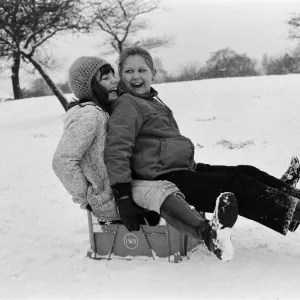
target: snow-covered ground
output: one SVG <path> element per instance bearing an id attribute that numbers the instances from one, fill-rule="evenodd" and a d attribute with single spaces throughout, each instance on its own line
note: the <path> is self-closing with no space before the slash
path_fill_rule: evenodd
<path id="1" fill-rule="evenodd" d="M 64 111 L 55 97 L 47 97 L 0 103 L 0 299 L 141 299 L 300 299 L 300 229 L 294 234 L 290 233 L 284 237 L 251 221 L 239 218 L 234 230 L 233 241 L 235 252 L 234 259 L 228 263 L 220 262 L 201 246 L 180 264 L 174 264 L 161 261 L 123 260 L 117 259 L 96 261 L 86 258 L 89 242 L 86 214 L 76 206 L 53 173 L 51 167 L 52 156 L 61 134 Z M 156 86 L 163 101 L 172 108 L 183 133 L 191 138 L 197 146 L 196 160 L 214 164 L 252 164 L 276 176 L 280 176 L 286 168 L 292 155 L 300 155 L 300 75 L 221 79 L 164 84 Z"/>
<path id="2" fill-rule="evenodd" d="M 6 92 L 4 91 L 0 88 L 0 102 L 3 101 L 10 99 L 13 99 L 13 97 Z"/>

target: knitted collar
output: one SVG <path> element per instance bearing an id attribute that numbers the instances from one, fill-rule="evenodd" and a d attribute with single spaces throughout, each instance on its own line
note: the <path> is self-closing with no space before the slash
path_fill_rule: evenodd
<path id="1" fill-rule="evenodd" d="M 153 88 L 151 87 L 149 92 L 147 94 L 143 95 L 138 94 L 133 91 L 129 90 L 123 82 L 121 79 L 118 85 L 118 95 L 120 96 L 125 93 L 128 93 L 140 98 L 147 100 L 152 100 L 153 98 L 158 96 L 158 92 Z"/>
<path id="2" fill-rule="evenodd" d="M 73 101 L 68 104 L 67 110 L 68 110 L 77 105 L 79 105 L 83 103 L 89 102 L 93 102 L 91 100 L 87 99 L 83 99 L 79 101 L 75 99 L 73 99 Z"/>

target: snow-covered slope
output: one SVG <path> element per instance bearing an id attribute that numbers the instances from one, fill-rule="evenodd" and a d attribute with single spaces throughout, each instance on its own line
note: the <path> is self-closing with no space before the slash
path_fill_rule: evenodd
<path id="1" fill-rule="evenodd" d="M 190 259 L 176 265 L 160 261 L 126 261 L 117 259 L 110 261 L 94 261 L 85 257 L 89 244 L 86 214 L 75 205 L 51 170 L 51 159 L 61 134 L 64 111 L 55 97 L 32 99 L 0 103 L 0 299 L 204 299 L 299 299 L 300 259 L 300 229 L 294 234 L 290 233 L 284 237 L 251 221 L 240 218 L 235 227 L 233 238 L 235 257 L 230 263 L 221 263 L 205 249 L 200 247 L 190 255 Z M 196 160 L 214 164 L 252 164 L 276 176 L 280 176 L 286 168 L 292 155 L 300 155 L 300 95 L 299 75 L 222 79 L 164 84 L 156 85 L 160 97 L 174 112 L 183 133 L 196 143 Z"/>
<path id="2" fill-rule="evenodd" d="M 10 99 L 13 99 L 13 97 L 4 91 L 0 88 L 0 102 L 3 101 Z"/>

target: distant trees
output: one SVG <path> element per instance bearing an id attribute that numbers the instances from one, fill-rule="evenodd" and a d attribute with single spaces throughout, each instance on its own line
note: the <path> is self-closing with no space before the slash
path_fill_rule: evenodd
<path id="1" fill-rule="evenodd" d="M 180 65 L 180 69 L 178 77 L 178 81 L 189 81 L 193 80 L 202 79 L 203 75 L 203 70 L 199 65 L 197 62 L 191 62 L 181 66 Z"/>
<path id="2" fill-rule="evenodd" d="M 137 44 L 149 50 L 155 48 L 169 45 L 171 41 L 171 38 L 166 36 L 158 37 L 149 37 L 145 39 L 136 38 L 137 33 L 148 28 L 148 23 L 141 17 L 154 11 L 159 9 L 159 7 L 161 0 L 89 0 L 90 8 L 90 16 L 92 24 L 94 24 L 98 30 L 102 30 L 107 35 L 107 45 L 111 46 L 109 53 L 115 52 L 119 53 L 126 47 L 132 44 Z"/>
<path id="3" fill-rule="evenodd" d="M 36 97 L 52 95 L 53 94 L 50 88 L 44 79 L 40 77 L 41 78 L 37 78 L 31 82 L 31 85 L 27 88 L 21 89 L 24 98 Z"/>
<path id="4" fill-rule="evenodd" d="M 154 83 L 159 83 L 166 82 L 168 75 L 167 71 L 165 70 L 161 61 L 159 58 L 154 58 L 154 66 L 156 70 L 156 74 L 154 79 Z"/>
<path id="5" fill-rule="evenodd" d="M 298 46 L 290 53 L 286 53 L 283 55 L 275 57 L 270 57 L 266 54 L 263 55 L 262 60 L 262 65 L 265 75 L 278 75 L 296 73 L 300 73 L 300 14 L 294 13 L 290 18 L 287 23 L 289 26 L 289 38 L 292 40 L 299 40 Z"/>
<path id="6" fill-rule="evenodd" d="M 292 39 L 300 39 L 300 16 L 299 12 L 297 15 L 296 13 L 288 20 L 288 24 L 290 27 L 289 34 L 289 38 Z"/>
<path id="7" fill-rule="evenodd" d="M 39 78 L 34 79 L 31 83 L 29 87 L 22 89 L 21 89 L 23 97 L 25 98 L 36 97 L 46 96 L 53 95 L 53 91 L 51 90 L 49 86 L 43 78 L 39 77 Z M 58 88 L 64 93 L 71 93 L 71 91 L 67 82 L 63 82 L 65 83 L 60 83 L 56 84 L 57 88 Z"/>
<path id="8" fill-rule="evenodd" d="M 292 40 L 299 40 L 298 46 L 296 48 L 292 53 L 286 54 L 276 57 L 269 57 L 266 53 L 262 59 L 262 64 L 264 71 L 266 75 L 277 75 L 295 73 L 300 73 L 300 13 L 294 13 L 290 18 L 287 23 L 289 26 L 289 38 Z"/>
<path id="9" fill-rule="evenodd" d="M 300 73 L 300 60 L 286 53 L 284 55 L 276 57 L 270 57 L 266 54 L 265 53 L 262 59 L 262 66 L 265 74 L 268 75 L 279 75 L 296 73 Z"/>
<path id="10" fill-rule="evenodd" d="M 68 102 L 45 71 L 41 59 L 42 53 L 37 54 L 40 47 L 55 35 L 60 32 L 69 31 L 76 31 L 87 28 L 81 13 L 81 0 L 75 0 L 0 0 L 0 56 L 12 60 L 11 73 L 12 83 L 15 99 L 22 98 L 19 79 L 19 74 L 21 59 L 26 63 L 31 63 L 33 67 L 37 70 L 66 110 Z"/>
<path id="11" fill-rule="evenodd" d="M 300 73 L 300 42 L 299 45 L 291 54 L 285 54 L 281 56 L 273 57 L 264 54 L 258 67 L 258 61 L 257 61 L 248 57 L 246 54 L 240 54 L 229 48 L 225 48 L 211 53 L 209 58 L 201 68 L 198 62 L 192 62 L 180 67 L 178 75 L 173 76 L 166 74 L 164 82 L 185 81 L 207 79 L 217 78 L 238 77 L 266 75 L 278 75 Z"/>
<path id="12" fill-rule="evenodd" d="M 206 63 L 205 70 L 202 75 L 206 78 L 213 78 L 236 77 L 252 76 L 259 75 L 255 68 L 256 64 L 254 60 L 249 58 L 246 54 L 239 54 L 233 50 L 229 48 L 225 48 L 212 53 Z"/>
<path id="13" fill-rule="evenodd" d="M 197 62 L 194 61 L 180 67 L 179 75 L 175 76 L 171 76 L 169 75 L 165 77 L 165 82 L 178 81 L 186 81 L 203 79 L 218 78 L 232 77 L 255 76 L 260 75 L 256 68 L 257 61 L 250 58 L 245 54 L 240 54 L 229 48 L 225 48 L 211 53 L 209 58 L 203 66 L 202 66 Z"/>
<path id="14" fill-rule="evenodd" d="M 149 27 L 144 17 L 160 9 L 162 0 L 12 0 L 0 0 L 0 61 L 11 61 L 11 76 L 14 95 L 16 99 L 27 96 L 55 94 L 65 109 L 68 103 L 62 92 L 69 92 L 69 86 L 65 83 L 59 85 L 54 83 L 44 70 L 49 70 L 55 65 L 55 61 L 46 52 L 47 43 L 51 38 L 59 33 L 70 31 L 75 32 L 87 32 L 91 30 L 102 32 L 106 37 L 105 45 L 110 53 L 114 52 L 119 53 L 126 47 L 133 44 L 137 44 L 149 50 L 159 47 L 168 46 L 173 42 L 169 36 L 156 36 L 143 39 L 141 33 Z M 276 57 L 271 57 L 265 54 L 261 61 L 261 71 L 258 70 L 257 61 L 249 57 L 244 53 L 239 53 L 229 48 L 224 48 L 211 53 L 209 58 L 202 66 L 196 62 L 192 62 L 180 67 L 178 74 L 174 75 L 168 74 L 159 59 L 154 60 L 157 71 L 155 82 L 183 81 L 216 78 L 254 76 L 263 74 L 272 75 L 295 73 L 300 73 L 300 43 L 295 52 Z M 19 73 L 20 67 L 23 62 L 33 66 L 42 77 L 33 81 L 32 86 L 22 90 L 20 86 Z M 288 22 L 290 27 L 289 38 L 300 40 L 300 14 L 294 14 Z M 4 67 L 0 64 L 0 70 Z"/>

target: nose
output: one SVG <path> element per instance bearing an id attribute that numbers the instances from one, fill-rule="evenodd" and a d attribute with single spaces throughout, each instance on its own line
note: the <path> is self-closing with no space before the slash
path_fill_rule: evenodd
<path id="1" fill-rule="evenodd" d="M 138 72 L 134 72 L 132 78 L 134 79 L 139 78 L 139 73 Z"/>

